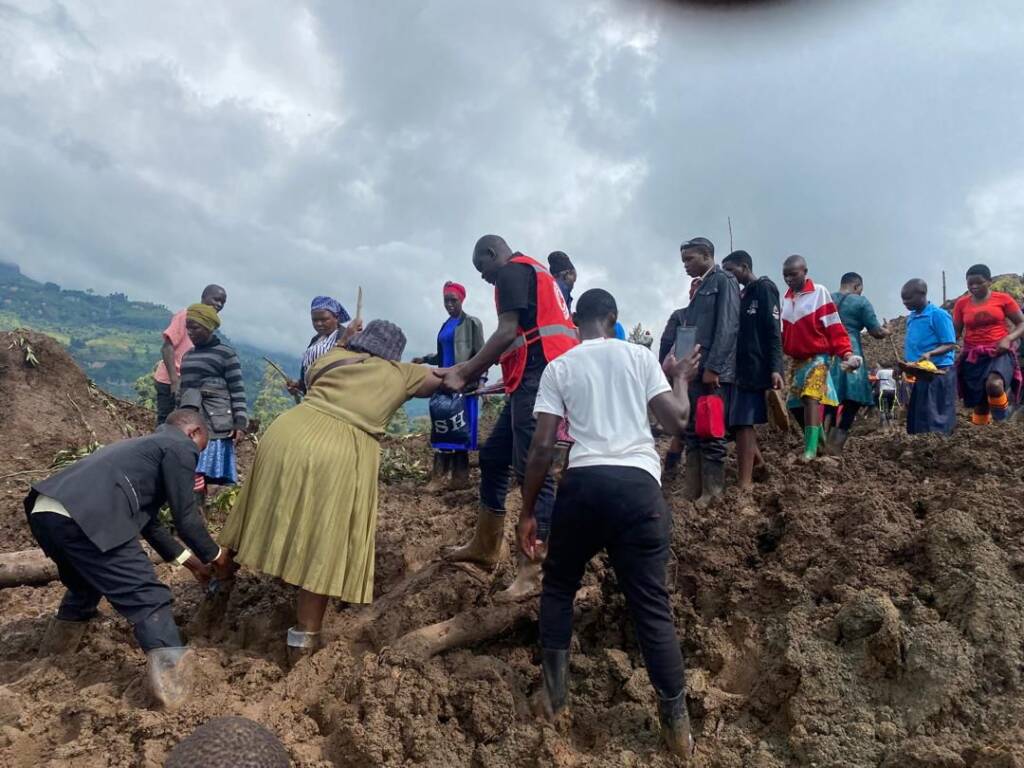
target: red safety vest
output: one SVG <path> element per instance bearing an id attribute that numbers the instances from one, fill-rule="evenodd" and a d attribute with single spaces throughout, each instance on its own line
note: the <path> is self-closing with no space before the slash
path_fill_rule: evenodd
<path id="1" fill-rule="evenodd" d="M 506 393 L 510 394 L 518 388 L 525 372 L 530 345 L 540 342 L 545 359 L 549 362 L 580 343 L 577 329 L 572 319 L 561 290 L 555 279 L 547 269 L 532 258 L 517 253 L 509 262 L 528 265 L 535 269 L 537 298 L 537 327 L 525 330 L 519 326 L 517 330 L 517 337 L 501 356 L 500 361 Z M 496 290 L 495 295 L 496 305 L 498 299 Z"/>

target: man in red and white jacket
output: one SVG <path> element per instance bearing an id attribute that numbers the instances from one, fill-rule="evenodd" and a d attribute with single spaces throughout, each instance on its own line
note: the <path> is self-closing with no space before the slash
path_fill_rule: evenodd
<path id="1" fill-rule="evenodd" d="M 783 277 L 789 289 L 782 300 L 783 352 L 792 359 L 790 398 L 787 405 L 804 428 L 805 444 L 803 459 L 808 462 L 817 456 L 819 444 L 823 443 L 821 421 L 821 405 L 837 405 L 836 391 L 829 370 L 832 356 L 841 358 L 845 367 L 852 370 L 860 366 L 861 359 L 853 355 L 851 344 L 829 291 L 823 286 L 814 284 L 807 276 L 807 264 L 803 257 L 794 254 L 784 262 Z"/>

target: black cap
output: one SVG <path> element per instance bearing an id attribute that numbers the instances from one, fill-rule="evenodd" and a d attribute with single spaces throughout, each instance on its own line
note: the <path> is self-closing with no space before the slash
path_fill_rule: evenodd
<path id="1" fill-rule="evenodd" d="M 697 237 L 683 243 L 680 247 L 680 251 L 698 248 L 707 250 L 713 258 L 715 250 L 713 244 L 709 239 L 702 237 Z"/>

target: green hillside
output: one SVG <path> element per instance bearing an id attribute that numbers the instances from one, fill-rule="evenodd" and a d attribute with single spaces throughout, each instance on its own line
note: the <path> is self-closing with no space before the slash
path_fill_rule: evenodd
<path id="1" fill-rule="evenodd" d="M 75 360 L 101 388 L 125 399 L 136 399 L 135 381 L 151 373 L 160 356 L 161 334 L 172 314 L 165 306 L 130 300 L 123 294 L 97 295 L 91 291 L 64 290 L 54 282 L 40 283 L 21 274 L 17 266 L 0 262 L 0 330 L 27 327 L 53 336 L 66 346 Z M 266 365 L 261 357 L 267 352 L 244 344 L 235 344 L 243 369 L 249 403 L 253 404 L 260 392 Z"/>

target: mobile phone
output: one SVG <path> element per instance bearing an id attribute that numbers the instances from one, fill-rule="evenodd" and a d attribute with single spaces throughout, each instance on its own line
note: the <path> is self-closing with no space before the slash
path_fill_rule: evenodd
<path id="1" fill-rule="evenodd" d="M 680 326 L 677 331 L 674 353 L 676 358 L 680 360 L 687 358 L 691 355 L 696 344 L 696 326 Z"/>

